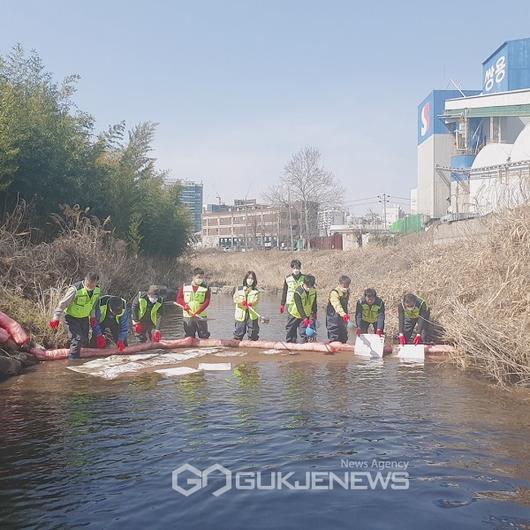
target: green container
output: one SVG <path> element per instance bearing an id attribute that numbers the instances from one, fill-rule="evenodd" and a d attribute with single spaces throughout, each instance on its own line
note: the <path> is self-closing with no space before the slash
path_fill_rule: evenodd
<path id="1" fill-rule="evenodd" d="M 423 215 L 419 214 L 414 215 L 410 215 L 396 221 L 390 226 L 390 231 L 394 233 L 398 233 L 404 235 L 424 231 Z"/>

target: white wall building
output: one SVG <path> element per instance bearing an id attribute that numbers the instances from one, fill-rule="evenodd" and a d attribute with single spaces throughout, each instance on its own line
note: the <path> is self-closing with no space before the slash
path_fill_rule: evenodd
<path id="1" fill-rule="evenodd" d="M 410 210 L 411 215 L 417 214 L 418 212 L 417 199 L 417 188 L 412 188 L 410 194 Z"/>
<path id="2" fill-rule="evenodd" d="M 338 208 L 329 208 L 325 209 L 320 209 L 318 212 L 318 223 L 319 235 L 324 236 L 330 235 L 330 229 L 331 225 L 341 225 L 345 223 L 346 213 L 342 210 Z"/>
<path id="3" fill-rule="evenodd" d="M 479 215 L 504 207 L 510 207 L 525 201 L 525 187 L 530 176 L 530 130 L 524 127 L 530 121 L 530 38 L 506 41 L 482 63 L 482 91 L 438 90 L 432 91 L 418 107 L 418 176 L 416 213 L 423 214 L 436 218 L 445 217 L 456 219 L 471 215 Z"/>
<path id="4" fill-rule="evenodd" d="M 417 213 L 426 215 L 430 217 L 439 218 L 446 214 L 449 208 L 451 194 L 450 181 L 437 171 L 436 166 L 440 165 L 450 167 L 452 159 L 458 153 L 454 134 L 441 118 L 444 112 L 445 101 L 450 98 L 455 98 L 461 95 L 460 91 L 452 90 L 433 90 L 418 107 L 417 185 L 416 191 L 417 197 Z M 479 91 L 468 91 L 467 94 L 475 94 Z"/>
<path id="5" fill-rule="evenodd" d="M 400 207 L 402 206 L 396 204 L 386 206 L 386 229 L 390 226 L 396 221 L 404 217 L 406 212 Z"/>

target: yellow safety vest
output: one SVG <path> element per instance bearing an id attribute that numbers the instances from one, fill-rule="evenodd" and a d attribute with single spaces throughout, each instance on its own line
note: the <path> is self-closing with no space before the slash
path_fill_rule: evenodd
<path id="1" fill-rule="evenodd" d="M 257 306 L 259 298 L 259 290 L 252 288 L 241 287 L 234 293 L 233 300 L 236 305 L 235 310 L 235 320 L 241 322 L 245 321 L 247 309 L 241 303 L 246 300 L 250 304 L 252 304 L 252 309 L 247 310 L 251 320 L 258 320 L 257 311 Z"/>
<path id="2" fill-rule="evenodd" d="M 402 303 L 402 308 L 403 306 L 405 316 L 410 319 L 415 320 L 419 319 L 420 313 L 422 306 L 426 303 L 422 299 L 417 297 L 416 303 L 415 307 L 411 310 L 407 309 L 403 302 Z M 427 305 L 426 308 L 427 310 Z"/>
<path id="3" fill-rule="evenodd" d="M 344 294 L 341 289 L 339 285 L 337 288 L 331 290 L 328 299 L 328 303 L 326 311 L 327 316 L 332 317 L 339 314 L 331 302 L 331 293 L 336 292 L 339 298 L 339 302 L 345 314 L 349 313 L 348 312 L 348 305 L 350 294 L 349 288 Z"/>
<path id="4" fill-rule="evenodd" d="M 107 314 L 109 298 L 108 297 L 104 304 L 100 304 L 100 323 L 104 322 Z M 115 315 L 116 321 L 119 325 L 120 319 L 123 315 L 125 313 L 126 305 L 126 301 L 123 299 L 121 299 L 123 303 L 123 307 L 121 312 L 119 314 Z"/>
<path id="5" fill-rule="evenodd" d="M 313 307 L 317 294 L 316 288 L 312 288 L 307 292 L 304 288 L 301 296 L 302 305 L 306 314 L 307 315 L 311 315 L 313 311 Z M 296 318 L 302 318 L 295 303 L 293 299 L 292 307 L 289 313 Z"/>
<path id="6" fill-rule="evenodd" d="M 295 279 L 292 274 L 285 278 L 288 288 L 286 298 L 286 305 L 289 312 L 291 313 L 290 308 L 292 306 L 294 298 L 294 291 L 303 284 L 305 278 L 303 274 L 300 274 L 299 278 Z"/>
<path id="7" fill-rule="evenodd" d="M 155 327 L 157 324 L 158 312 L 162 305 L 159 298 L 153 305 L 151 309 L 150 317 L 153 324 Z M 142 320 L 147 310 L 148 305 L 148 301 L 143 297 L 139 297 L 139 320 Z"/>
<path id="8" fill-rule="evenodd" d="M 184 317 L 191 317 L 193 313 L 197 311 L 205 301 L 207 296 L 208 288 L 203 285 L 198 286 L 196 291 L 193 290 L 193 286 L 191 285 L 184 285 L 183 290 L 183 295 L 185 303 L 189 306 L 191 311 L 189 312 L 183 309 L 183 313 Z M 206 311 L 196 315 L 203 318 L 207 316 Z"/>
<path id="9" fill-rule="evenodd" d="M 359 300 L 362 308 L 362 321 L 373 324 L 377 322 L 382 306 L 376 303 L 370 305 L 363 299 Z"/>
<path id="10" fill-rule="evenodd" d="M 93 291 L 91 296 L 89 296 L 88 291 L 82 282 L 81 282 L 74 285 L 77 290 L 75 298 L 72 304 L 66 308 L 65 312 L 66 314 L 76 318 L 87 318 L 92 314 L 94 307 L 100 296 L 100 289 L 97 285 Z"/>

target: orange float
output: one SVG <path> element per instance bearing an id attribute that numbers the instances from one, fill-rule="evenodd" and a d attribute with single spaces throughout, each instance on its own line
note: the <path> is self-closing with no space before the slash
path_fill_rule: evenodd
<path id="1" fill-rule="evenodd" d="M 20 324 L 2 312 L 0 312 L 0 327 L 8 333 L 8 334 L 18 346 L 22 346 L 28 343 L 30 339 L 29 335 L 26 332 Z M 7 342 L 5 341 L 0 338 L 0 342 Z"/>
<path id="2" fill-rule="evenodd" d="M 134 354 L 159 349 L 169 350 L 178 348 L 197 347 L 219 347 L 273 349 L 280 350 L 321 352 L 325 354 L 332 354 L 338 352 L 353 352 L 353 345 L 336 342 L 326 343 L 317 342 L 298 344 L 275 341 L 240 341 L 233 339 L 196 339 L 189 337 L 183 339 L 169 340 L 164 340 L 157 343 L 151 342 L 135 344 L 127 347 L 122 353 L 116 347 L 103 349 L 91 348 L 82 348 L 80 358 L 103 357 L 113 355 L 121 355 Z M 68 349 L 47 350 L 40 348 L 34 348 L 29 351 L 38 359 L 44 361 L 66 359 L 70 353 Z M 425 345 L 425 355 L 434 356 L 445 355 L 453 351 L 453 347 L 448 345 Z M 385 345 L 385 354 L 392 354 L 392 345 Z"/>

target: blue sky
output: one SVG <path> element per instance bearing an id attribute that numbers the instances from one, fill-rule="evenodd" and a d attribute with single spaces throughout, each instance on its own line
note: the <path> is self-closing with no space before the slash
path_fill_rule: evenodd
<path id="1" fill-rule="evenodd" d="M 290 154 L 307 144 L 320 148 L 326 168 L 333 171 L 346 189 L 346 203 L 357 213 L 379 206 L 358 201 L 382 193 L 406 198 L 416 181 L 416 106 L 432 88 L 450 88 L 450 78 L 469 89 L 481 87 L 481 62 L 505 40 L 530 36 L 528 2 L 454 1 L 368 2 L 321 0 L 172 2 L 152 1 L 1 1 L 0 54 L 5 54 L 18 41 L 27 49 L 35 48 L 58 79 L 75 72 L 82 76 L 75 99 L 79 107 L 95 116 L 98 129 L 125 119 L 129 126 L 142 121 L 159 122 L 154 153 L 161 168 L 170 170 L 172 176 L 203 180 L 206 201 L 213 203 L 218 192 L 225 202 L 238 197 L 257 197 L 278 178 Z"/>

